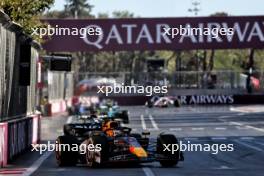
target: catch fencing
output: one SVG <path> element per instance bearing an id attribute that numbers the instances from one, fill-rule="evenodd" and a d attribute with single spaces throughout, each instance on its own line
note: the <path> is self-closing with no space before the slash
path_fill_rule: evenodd
<path id="1" fill-rule="evenodd" d="M 70 73 L 62 72 L 54 72 L 48 71 L 48 90 L 47 95 L 48 93 L 49 100 L 62 100 L 71 98 L 73 96 L 74 82 L 74 77 L 73 73 L 69 72 Z"/>
<path id="2" fill-rule="evenodd" d="M 35 113 L 37 103 L 36 98 L 36 79 L 37 73 L 36 69 L 36 64 L 38 57 L 38 52 L 35 48 L 31 47 L 31 53 L 30 66 L 31 64 L 30 73 L 30 86 L 19 86 L 19 80 L 21 75 L 19 75 L 20 55 L 20 47 L 23 42 L 15 32 L 8 29 L 0 23 L 0 121 L 8 120 L 12 119 L 25 117 L 27 115 Z M 21 79 L 27 79 L 22 77 L 21 77 Z"/>
<path id="3" fill-rule="evenodd" d="M 118 83 L 123 83 L 126 85 L 167 85 L 171 89 L 179 90 L 188 89 L 202 89 L 233 90 L 237 89 L 238 90 L 246 91 L 246 85 L 247 75 L 246 73 L 228 70 L 224 70 L 220 71 L 205 72 L 199 71 L 180 71 L 171 73 L 157 72 L 142 72 L 134 73 L 126 72 L 94 73 L 80 73 L 75 75 L 75 84 L 83 80 L 87 80 L 97 78 L 106 78 L 114 80 Z M 254 83 L 258 82 L 258 86 L 254 88 L 256 92 L 264 92 L 264 71 L 258 70 L 253 72 L 251 78 Z"/>
<path id="4" fill-rule="evenodd" d="M 10 21 L 9 17 L 4 12 L 0 10 L 0 167 L 4 167 L 17 156 L 25 151 L 25 150 L 30 149 L 32 143 L 34 144 L 39 142 L 40 138 L 40 116 L 36 114 L 37 100 L 37 77 L 38 43 L 32 42 L 30 38 L 22 33 L 20 26 Z M 27 46 L 27 50 L 21 49 L 21 46 Z"/>

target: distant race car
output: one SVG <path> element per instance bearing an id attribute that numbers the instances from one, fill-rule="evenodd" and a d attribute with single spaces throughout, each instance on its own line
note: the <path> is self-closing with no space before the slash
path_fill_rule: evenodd
<path id="1" fill-rule="evenodd" d="M 68 114 L 71 115 L 87 115 L 94 114 L 98 116 L 99 117 L 108 117 L 113 119 L 122 121 L 124 124 L 128 124 L 129 122 L 129 113 L 127 110 L 123 110 L 119 107 L 117 103 L 111 100 L 107 99 L 95 104 L 91 103 L 89 104 L 85 103 L 81 104 L 76 104 L 78 105 L 74 107 L 75 110 Z"/>
<path id="2" fill-rule="evenodd" d="M 167 167 L 175 166 L 180 161 L 184 160 L 182 151 L 175 150 L 173 154 L 170 152 L 165 150 L 165 144 L 178 144 L 177 138 L 171 134 L 161 134 L 155 139 L 149 138 L 150 132 L 143 132 L 142 134 L 136 133 L 131 133 L 131 128 L 121 126 L 119 122 L 109 119 L 98 121 L 92 118 L 81 122 L 79 121 L 64 125 L 64 135 L 57 138 L 56 143 L 59 145 L 68 145 L 72 146 L 76 144 L 83 147 L 100 146 L 100 149 L 96 150 L 85 150 L 86 152 L 82 154 L 81 150 L 74 151 L 70 150 L 56 150 L 56 159 L 59 166 L 72 166 L 78 163 L 86 163 L 87 166 L 92 167 L 96 167 L 111 163 L 120 163 L 129 162 L 138 164 L 139 163 L 151 162 L 158 161 L 162 166 Z"/>
<path id="3" fill-rule="evenodd" d="M 98 109 L 97 107 L 98 115 L 99 116 L 106 116 L 113 119 L 118 119 L 122 121 L 123 123 L 128 124 L 129 122 L 129 112 L 126 110 L 121 110 L 121 109 L 116 102 L 114 102 L 111 100 L 106 100 L 101 103 L 100 102 Z"/>
<path id="4" fill-rule="evenodd" d="M 176 107 L 180 107 L 180 102 L 177 98 L 171 97 L 167 97 L 153 96 L 152 98 L 147 101 L 145 105 L 150 108 L 155 107 L 168 107 L 172 106 Z"/>

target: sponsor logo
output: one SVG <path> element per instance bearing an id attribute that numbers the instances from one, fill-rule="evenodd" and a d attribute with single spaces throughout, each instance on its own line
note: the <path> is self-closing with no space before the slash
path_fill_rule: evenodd
<path id="1" fill-rule="evenodd" d="M 185 95 L 187 96 L 183 95 L 185 96 L 178 96 L 177 98 L 180 100 L 181 104 L 187 104 L 185 105 L 192 104 L 232 104 L 234 103 L 234 99 L 233 95 Z"/>

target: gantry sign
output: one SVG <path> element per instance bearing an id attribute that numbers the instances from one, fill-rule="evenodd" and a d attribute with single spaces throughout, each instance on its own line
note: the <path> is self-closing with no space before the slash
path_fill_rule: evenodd
<path id="1" fill-rule="evenodd" d="M 54 35 L 42 46 L 48 51 L 54 52 L 65 51 L 73 52 L 76 51 L 105 51 L 138 50 L 173 50 L 208 49 L 225 49 L 248 48 L 264 48 L 264 16 L 247 16 L 233 17 L 210 17 L 188 18 L 145 18 L 123 19 L 68 19 L 64 20 L 60 19 L 46 20 L 50 25 L 60 32 L 59 35 Z M 218 31 L 218 36 L 210 35 L 177 35 L 173 37 L 164 33 L 169 34 L 173 28 L 207 28 L 211 29 L 216 28 L 223 29 L 233 29 L 233 35 L 223 35 Z M 83 28 L 100 28 L 100 31 L 96 31 L 101 35 L 88 35 L 77 31 Z M 70 30 L 70 34 L 66 28 Z"/>

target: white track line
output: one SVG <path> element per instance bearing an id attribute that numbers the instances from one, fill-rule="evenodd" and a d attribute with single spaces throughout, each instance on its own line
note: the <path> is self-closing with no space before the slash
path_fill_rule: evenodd
<path id="1" fill-rule="evenodd" d="M 187 137 L 185 138 L 184 139 L 184 140 L 189 141 L 198 140 L 198 138 L 192 137 Z"/>
<path id="2" fill-rule="evenodd" d="M 199 131 L 204 130 L 204 128 L 192 128 L 193 131 Z"/>
<path id="3" fill-rule="evenodd" d="M 182 128 L 170 128 L 169 131 L 182 131 Z"/>
<path id="4" fill-rule="evenodd" d="M 211 137 L 211 140 L 226 140 L 228 138 L 224 137 Z"/>
<path id="5" fill-rule="evenodd" d="M 248 125 L 244 126 L 250 129 L 253 129 L 260 132 L 264 132 L 264 129 L 263 128 L 259 128 L 252 126 Z"/>
<path id="6" fill-rule="evenodd" d="M 142 169 L 144 172 L 146 176 L 155 176 L 155 175 L 150 168 L 146 167 L 143 167 Z"/>
<path id="7" fill-rule="evenodd" d="M 242 126 L 237 126 L 235 127 L 239 130 L 246 130 L 250 128 L 243 126 Z"/>
<path id="8" fill-rule="evenodd" d="M 254 140 L 256 138 L 252 137 L 240 137 L 241 140 Z"/>
<path id="9" fill-rule="evenodd" d="M 144 120 L 144 115 L 142 115 L 140 116 L 141 122 L 141 123 L 143 130 L 144 130 L 148 129 L 146 127 L 145 118 Z"/>
<path id="10" fill-rule="evenodd" d="M 159 129 L 155 121 L 152 116 L 153 115 L 149 115 L 149 118 L 151 122 L 153 127 L 154 127 L 154 130 L 159 130 Z"/>
<path id="11" fill-rule="evenodd" d="M 215 127 L 215 130 L 226 130 L 226 127 Z"/>
<path id="12" fill-rule="evenodd" d="M 244 142 L 238 140 L 234 140 L 235 142 L 246 147 L 253 149 L 257 151 L 262 151 L 260 152 L 264 151 L 260 148 L 255 146 L 253 146 Z"/>
<path id="13" fill-rule="evenodd" d="M 264 146 L 264 143 L 259 142 L 255 141 L 254 143 L 256 143 L 256 144 Z"/>
<path id="14" fill-rule="evenodd" d="M 244 127 L 248 129 L 252 129 L 260 132 L 264 132 L 264 129 L 263 128 L 259 128 L 249 125 L 244 125 L 243 123 L 235 122 L 229 122 L 230 125 L 236 125 Z"/>
<path id="15" fill-rule="evenodd" d="M 224 118 L 231 118 L 233 116 L 220 116 L 219 119 Z"/>
<path id="16" fill-rule="evenodd" d="M 35 172 L 41 165 L 52 153 L 53 152 L 47 152 L 45 153 L 37 160 L 28 168 L 27 169 L 21 176 L 29 176 Z"/>
<path id="17" fill-rule="evenodd" d="M 231 107 L 230 110 L 230 111 L 244 113 L 250 113 L 248 112 L 250 111 L 246 110 L 239 108 L 235 108 Z"/>
<path id="18" fill-rule="evenodd" d="M 231 125 L 234 125 L 243 126 L 243 124 L 238 122 L 232 122 L 234 121 L 228 123 Z"/>

